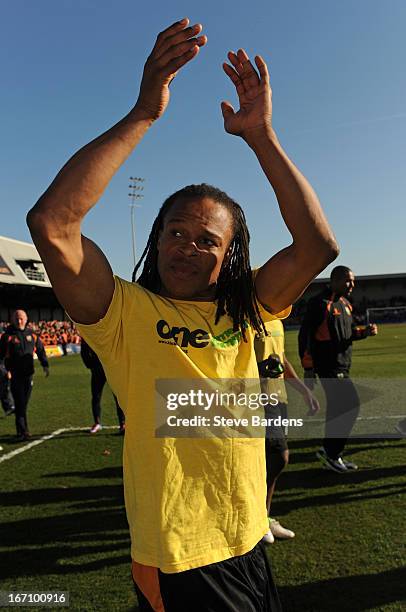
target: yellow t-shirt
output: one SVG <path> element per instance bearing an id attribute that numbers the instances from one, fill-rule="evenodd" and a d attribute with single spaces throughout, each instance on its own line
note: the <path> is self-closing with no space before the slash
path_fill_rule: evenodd
<path id="1" fill-rule="evenodd" d="M 284 363 L 284 328 L 281 319 L 272 319 L 274 320 L 264 321 L 268 336 L 263 333 L 255 335 L 254 346 L 257 362 L 259 363 L 267 359 L 271 356 L 278 357 L 282 364 Z M 273 393 L 278 393 L 280 403 L 287 403 L 287 394 L 285 384 L 283 378 L 283 373 L 279 377 L 262 379 L 261 384 L 261 390 L 269 395 Z"/>
<path id="2" fill-rule="evenodd" d="M 232 319 L 223 316 L 215 326 L 216 303 L 167 299 L 115 276 L 115 292 L 108 311 L 103 319 L 92 325 L 77 325 L 81 334 L 98 355 L 104 367 L 108 381 L 126 415 L 126 429 L 123 461 L 125 501 L 131 537 L 131 556 L 138 563 L 158 567 L 166 573 L 178 572 L 220 561 L 246 552 L 253 548 L 269 528 L 265 509 L 266 487 L 263 439 L 219 438 L 155 438 L 155 379 L 226 378 L 258 378 L 251 326 L 247 328 L 248 343 L 243 341 L 239 332 L 232 332 Z M 268 320 L 276 317 L 262 310 L 261 314 Z M 289 315 L 289 309 L 276 316 L 283 317 Z"/>

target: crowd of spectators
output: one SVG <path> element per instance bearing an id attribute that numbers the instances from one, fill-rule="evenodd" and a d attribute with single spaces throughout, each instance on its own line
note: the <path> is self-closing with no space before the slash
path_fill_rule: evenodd
<path id="1" fill-rule="evenodd" d="M 80 344 L 81 339 L 73 323 L 69 321 L 49 321 L 29 322 L 27 326 L 32 329 L 35 334 L 39 335 L 42 341 L 45 346 L 55 346 L 60 345 L 64 349 L 69 344 Z M 10 323 L 5 322 L 0 322 L 0 336 L 5 330 Z"/>
<path id="2" fill-rule="evenodd" d="M 29 322 L 27 327 L 31 327 L 34 332 L 39 335 L 42 341 L 45 346 L 55 346 L 60 345 L 64 349 L 67 344 L 81 344 L 81 339 L 73 323 L 69 321 L 58 321 L 54 320 L 50 321 Z M 388 300 L 372 300 L 364 298 L 360 301 L 354 304 L 353 318 L 355 323 L 362 324 L 366 322 L 366 310 L 369 308 L 376 308 L 401 307 L 402 310 L 383 313 L 379 315 L 379 322 L 404 322 L 405 318 L 404 308 L 406 305 L 406 296 L 395 296 Z M 286 323 L 286 327 L 294 327 L 300 325 L 306 310 L 306 300 L 302 298 L 295 303 L 290 316 Z M 0 337 L 10 323 L 0 321 Z"/>

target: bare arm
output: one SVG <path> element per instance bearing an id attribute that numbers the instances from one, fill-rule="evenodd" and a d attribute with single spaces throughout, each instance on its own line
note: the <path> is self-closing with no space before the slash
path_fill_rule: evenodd
<path id="1" fill-rule="evenodd" d="M 114 174 L 135 148 L 154 121 L 164 113 L 169 101 L 169 85 L 179 69 L 197 55 L 200 46 L 206 43 L 206 36 L 195 37 L 201 30 L 200 24 L 187 28 L 189 20 L 185 19 L 174 24 L 158 35 L 156 43 L 145 65 L 137 103 L 127 116 L 110 129 L 77 152 L 61 170 L 51 185 L 28 214 L 27 221 L 32 236 L 44 263 L 57 297 L 72 317 L 80 323 L 94 323 L 105 315 L 112 298 L 114 287 L 112 270 L 105 256 L 93 242 L 81 234 L 81 222 L 90 209 L 97 203 Z"/>
<path id="2" fill-rule="evenodd" d="M 315 276 L 338 255 L 338 247 L 331 229 L 326 219 L 316 194 L 308 182 L 291 161 L 282 148 L 272 127 L 272 112 L 271 91 L 267 67 L 262 57 L 256 56 L 257 73 L 244 50 L 240 49 L 237 54 L 230 52 L 228 58 L 231 64 L 223 64 L 225 71 L 235 85 L 239 99 L 240 109 L 236 113 L 229 102 L 223 102 L 222 106 L 225 128 L 229 133 L 241 136 L 255 153 L 276 195 L 282 216 L 293 240 L 291 245 L 276 254 L 263 265 L 258 272 L 255 283 L 259 300 L 274 312 L 278 312 L 296 300 Z"/>
<path id="3" fill-rule="evenodd" d="M 302 394 L 303 398 L 309 409 L 308 416 L 312 416 L 317 413 L 320 409 L 319 403 L 317 399 L 308 388 L 304 383 L 298 376 L 292 365 L 285 356 L 284 359 L 284 364 L 285 370 L 284 377 L 288 380 L 290 385 Z"/>

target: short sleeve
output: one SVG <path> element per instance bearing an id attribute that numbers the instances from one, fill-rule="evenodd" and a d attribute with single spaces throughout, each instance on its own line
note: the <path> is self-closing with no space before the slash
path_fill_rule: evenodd
<path id="1" fill-rule="evenodd" d="M 268 322 L 273 320 L 280 319 L 280 320 L 285 319 L 290 315 L 293 306 L 289 306 L 283 310 L 277 313 L 272 313 L 263 305 L 257 300 L 257 303 L 261 317 L 264 322 Z"/>
<path id="2" fill-rule="evenodd" d="M 80 334 L 97 354 L 102 362 L 106 363 L 116 356 L 122 337 L 122 329 L 123 313 L 126 307 L 125 290 L 125 281 L 116 276 L 114 276 L 115 286 L 112 300 L 104 317 L 97 322 L 92 324 L 84 324 L 73 321 Z"/>
<path id="3" fill-rule="evenodd" d="M 291 305 L 281 311 L 277 313 L 272 313 L 256 298 L 256 303 L 258 307 L 261 317 L 264 322 L 267 322 L 278 319 L 286 319 L 290 314 L 292 309 Z M 252 270 L 252 274 L 254 283 L 255 283 L 255 278 L 257 274 L 259 269 L 257 268 Z"/>

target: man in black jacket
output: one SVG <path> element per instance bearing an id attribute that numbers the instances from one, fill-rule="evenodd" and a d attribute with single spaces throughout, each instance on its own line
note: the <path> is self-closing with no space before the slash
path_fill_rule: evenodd
<path id="1" fill-rule="evenodd" d="M 332 271 L 329 286 L 320 294 L 309 300 L 306 314 L 299 332 L 299 352 L 307 381 L 312 387 L 312 377 L 319 376 L 326 395 L 326 424 L 323 448 L 317 452 L 317 456 L 327 468 L 337 472 L 345 472 L 358 468 L 354 463 L 342 459 L 341 455 L 359 412 L 359 399 L 356 389 L 349 376 L 352 356 L 352 342 L 377 334 L 377 327 L 374 323 L 367 326 L 357 326 L 353 323 L 352 306 L 348 299 L 354 288 L 355 280 L 353 272 L 345 266 L 337 266 Z"/>
<path id="2" fill-rule="evenodd" d="M 28 319 L 26 312 L 22 310 L 17 310 L 13 313 L 11 325 L 5 331 L 0 340 L 0 361 L 4 360 L 5 367 L 11 376 L 11 392 L 14 399 L 17 436 L 21 440 L 26 440 L 30 438 L 27 420 L 27 409 L 32 389 L 34 369 L 34 353 L 36 353 L 46 376 L 49 376 L 49 366 L 44 347 L 39 337 L 31 329 L 26 327 Z"/>

